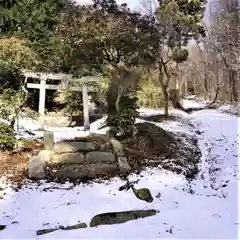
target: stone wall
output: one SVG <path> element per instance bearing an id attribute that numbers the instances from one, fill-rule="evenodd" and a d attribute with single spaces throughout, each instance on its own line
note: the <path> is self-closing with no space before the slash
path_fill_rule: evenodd
<path id="1" fill-rule="evenodd" d="M 78 180 L 91 178 L 95 178 L 106 175 L 110 176 L 119 173 L 127 173 L 131 171 L 131 169 L 128 163 L 128 159 L 124 155 L 123 147 L 120 142 L 114 139 L 110 139 L 104 135 L 93 135 L 83 138 L 73 140 L 61 141 L 54 144 L 52 133 L 45 133 L 45 150 L 41 151 L 38 156 L 34 156 L 29 160 L 28 169 L 28 174 L 29 178 L 38 180 L 47 178 L 66 180 Z"/>

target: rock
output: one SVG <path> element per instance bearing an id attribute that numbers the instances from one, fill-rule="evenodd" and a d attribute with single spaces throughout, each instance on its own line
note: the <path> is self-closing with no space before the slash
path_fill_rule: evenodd
<path id="1" fill-rule="evenodd" d="M 85 161 L 85 156 L 81 153 L 66 153 L 62 154 L 57 154 L 53 155 L 52 159 L 52 163 L 55 164 L 83 164 Z"/>
<path id="2" fill-rule="evenodd" d="M 94 151 L 95 149 L 95 147 L 93 143 L 86 142 L 80 141 L 63 141 L 55 143 L 54 148 L 54 153 L 61 154 L 61 153 L 78 152 L 85 152 Z"/>
<path id="3" fill-rule="evenodd" d="M 105 143 L 109 141 L 109 137 L 105 134 L 99 134 L 91 133 L 90 135 L 77 137 L 74 139 L 80 140 L 78 141 L 91 142 L 95 142 L 101 144 Z"/>
<path id="4" fill-rule="evenodd" d="M 51 173 L 51 175 L 55 178 L 65 180 L 63 179 L 68 179 L 75 180 L 87 177 L 88 175 L 89 177 L 89 172 L 88 174 L 87 169 L 84 165 L 74 164 L 73 165 L 69 165 L 59 169 L 56 171 Z"/>
<path id="5" fill-rule="evenodd" d="M 138 149 L 125 148 L 126 154 L 128 157 L 128 158 L 134 156 L 139 159 L 145 159 L 146 152 L 138 150 Z"/>
<path id="6" fill-rule="evenodd" d="M 161 198 L 161 193 L 159 192 L 156 196 L 156 198 Z"/>
<path id="7" fill-rule="evenodd" d="M 105 143 L 101 145 L 100 144 L 99 150 L 103 152 L 112 152 L 111 147 L 111 146 L 110 142 L 106 142 L 108 143 Z"/>
<path id="8" fill-rule="evenodd" d="M 46 174 L 45 170 L 46 162 L 42 160 L 43 159 L 39 156 L 35 156 L 31 158 L 28 164 L 28 177 L 31 179 L 37 180 L 44 179 Z"/>
<path id="9" fill-rule="evenodd" d="M 42 150 L 37 156 L 33 156 L 29 161 L 28 166 L 28 176 L 30 179 L 39 180 L 44 179 L 46 175 L 46 163 L 51 161 L 52 152 L 48 150 Z"/>
<path id="10" fill-rule="evenodd" d="M 42 159 L 43 160 L 46 162 L 50 162 L 52 158 L 53 154 L 52 151 L 48 150 L 43 150 L 39 152 L 38 157 L 39 155 Z"/>
<path id="11" fill-rule="evenodd" d="M 69 165 L 62 168 L 52 173 L 52 176 L 61 179 L 68 179 L 75 180 L 83 178 L 87 178 L 98 177 L 103 175 L 115 173 L 118 169 L 117 165 L 113 164 L 92 164 L 86 165 L 72 164 L 74 165 Z"/>
<path id="12" fill-rule="evenodd" d="M 0 231 L 4 230 L 6 227 L 6 225 L 0 225 Z"/>
<path id="13" fill-rule="evenodd" d="M 53 232 L 60 229 L 56 228 L 50 228 L 48 229 L 44 229 L 38 230 L 36 231 L 36 235 L 41 235 Z"/>
<path id="14" fill-rule="evenodd" d="M 150 203 L 153 202 L 154 199 L 153 198 L 149 189 L 147 188 L 145 188 L 137 189 L 134 188 L 132 189 L 136 197 L 139 199 Z"/>
<path id="15" fill-rule="evenodd" d="M 77 137 L 74 139 L 82 142 L 89 142 L 93 144 L 94 144 L 96 150 L 99 150 L 101 147 L 103 145 L 109 141 L 109 137 L 107 135 L 103 134 L 97 134 L 91 133 L 90 135 L 86 136 Z"/>
<path id="16" fill-rule="evenodd" d="M 52 150 L 54 146 L 54 137 L 53 132 L 45 131 L 44 134 L 44 146 L 45 150 Z"/>
<path id="17" fill-rule="evenodd" d="M 139 218 L 143 218 L 156 215 L 157 211 L 153 209 L 149 210 L 136 210 L 130 211 L 116 212 L 112 212 L 100 214 L 93 217 L 90 223 L 90 227 L 93 227 L 101 225 L 107 225 L 118 224 L 133 220 L 135 220 Z"/>
<path id="18" fill-rule="evenodd" d="M 106 164 L 103 163 L 99 164 L 90 164 L 89 167 L 90 176 L 95 177 L 101 176 L 104 175 L 112 174 L 118 171 L 118 167 L 117 164 Z"/>
<path id="19" fill-rule="evenodd" d="M 114 154 L 110 152 L 103 152 L 95 151 L 93 152 L 89 152 L 86 156 L 86 163 L 90 164 L 93 163 L 114 163 L 116 162 Z"/>
<path id="20" fill-rule="evenodd" d="M 65 227 L 63 226 L 59 226 L 59 229 L 64 230 L 71 230 L 83 228 L 87 228 L 87 224 L 84 222 L 74 225 Z"/>
<path id="21" fill-rule="evenodd" d="M 118 140 L 114 139 L 110 139 L 110 143 L 112 147 L 113 151 L 116 156 L 124 156 L 124 152 L 122 144 Z"/>
<path id="22" fill-rule="evenodd" d="M 131 169 L 130 165 L 129 165 L 126 157 L 120 156 L 118 158 L 118 166 L 121 173 L 127 173 L 131 171 Z"/>
<path id="23" fill-rule="evenodd" d="M 204 132 L 199 131 L 201 130 L 197 130 L 194 132 L 198 135 L 200 135 Z"/>

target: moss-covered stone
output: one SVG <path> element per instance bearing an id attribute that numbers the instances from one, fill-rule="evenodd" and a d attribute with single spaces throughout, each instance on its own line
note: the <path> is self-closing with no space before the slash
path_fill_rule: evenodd
<path id="1" fill-rule="evenodd" d="M 112 212 L 100 214 L 93 217 L 90 223 L 90 227 L 94 227 L 100 225 L 107 225 L 118 224 L 133 220 L 135 220 L 139 218 L 143 218 L 156 215 L 157 213 L 157 211 L 153 209 L 149 210 L 136 210 L 130 211 L 116 212 Z"/>
<path id="2" fill-rule="evenodd" d="M 36 235 L 41 235 L 46 234 L 59 230 L 74 230 L 83 228 L 87 228 L 87 224 L 83 222 L 81 223 L 70 226 L 66 226 L 66 227 L 61 225 L 57 227 L 46 229 L 41 229 L 36 231 Z"/>
<path id="3" fill-rule="evenodd" d="M 139 199 L 150 203 L 151 202 L 153 202 L 153 198 L 149 189 L 148 188 L 144 188 L 138 189 L 133 188 L 133 191 L 136 197 Z"/>
<path id="4" fill-rule="evenodd" d="M 59 229 L 64 230 L 72 230 L 84 228 L 87 228 L 87 224 L 84 222 L 70 226 L 65 226 L 67 227 L 61 226 L 59 226 Z"/>
<path id="5" fill-rule="evenodd" d="M 57 230 L 59 230 L 59 228 L 51 228 L 47 229 L 41 229 L 36 231 L 36 235 L 40 235 L 47 234 L 53 232 Z"/>
<path id="6" fill-rule="evenodd" d="M 6 227 L 6 225 L 0 225 L 0 231 L 4 230 Z"/>

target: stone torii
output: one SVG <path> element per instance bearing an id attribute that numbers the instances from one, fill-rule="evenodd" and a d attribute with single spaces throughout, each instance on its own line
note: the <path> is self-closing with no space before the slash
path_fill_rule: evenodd
<path id="1" fill-rule="evenodd" d="M 46 73 L 34 72 L 26 70 L 22 70 L 22 73 L 25 78 L 25 81 L 27 88 L 39 89 L 40 90 L 39 97 L 39 126 L 41 130 L 44 130 L 45 110 L 46 91 L 47 89 L 56 90 L 68 90 L 68 89 L 72 91 L 82 91 L 83 103 L 84 125 L 84 129 L 87 130 L 90 128 L 89 117 L 88 94 L 88 83 L 93 82 L 99 81 L 101 78 L 100 76 L 89 76 L 83 77 L 79 79 L 74 79 L 71 75 L 59 73 L 55 74 L 51 73 Z M 61 81 L 59 85 L 47 84 L 47 80 L 52 80 Z M 38 83 L 27 83 L 28 78 L 31 78 L 40 80 L 40 84 Z M 82 84 L 82 85 L 83 86 L 79 87 L 70 86 L 70 83 L 76 81 Z"/>

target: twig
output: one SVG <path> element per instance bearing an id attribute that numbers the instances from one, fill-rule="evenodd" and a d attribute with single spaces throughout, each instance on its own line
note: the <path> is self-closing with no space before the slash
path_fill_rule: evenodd
<path id="1" fill-rule="evenodd" d="M 80 204 L 77 202 L 66 202 L 68 203 L 64 203 L 59 205 L 53 208 L 56 209 L 62 206 L 67 205 L 67 206 L 73 204 Z"/>

